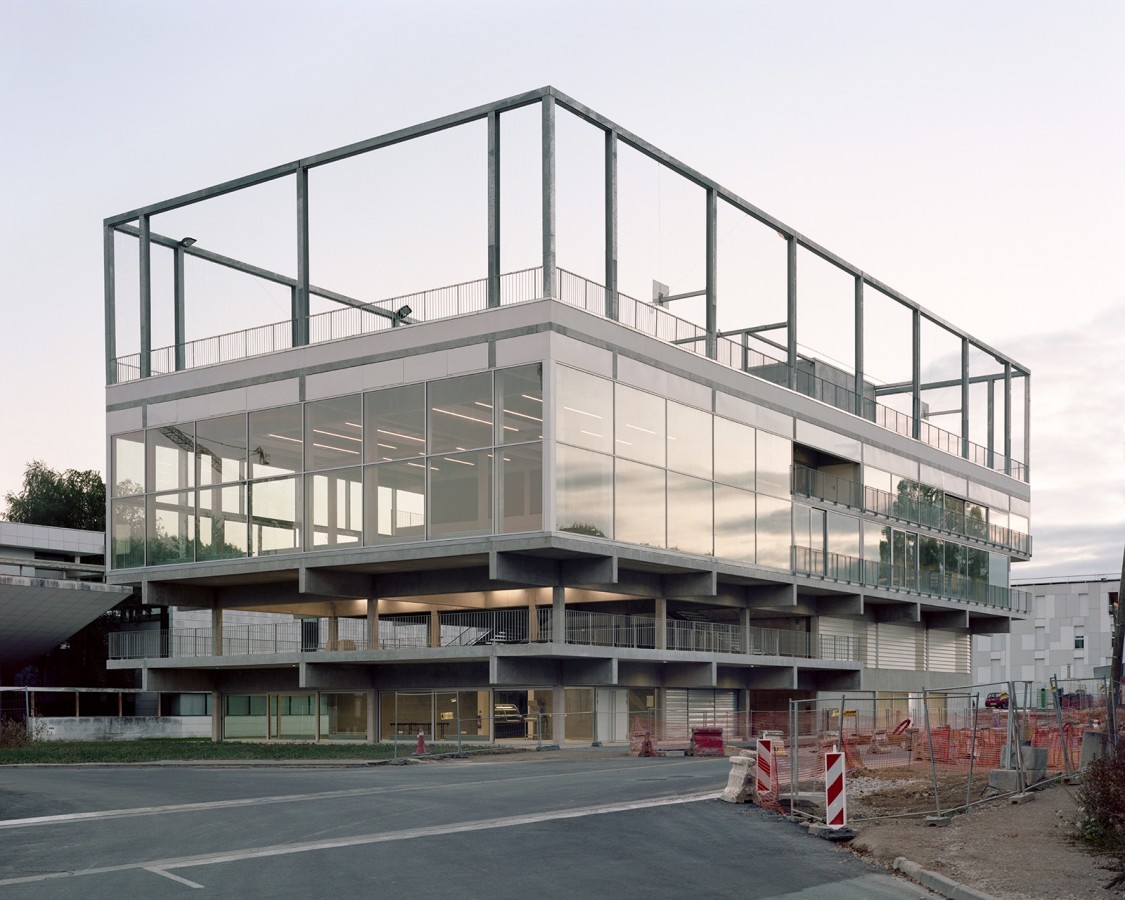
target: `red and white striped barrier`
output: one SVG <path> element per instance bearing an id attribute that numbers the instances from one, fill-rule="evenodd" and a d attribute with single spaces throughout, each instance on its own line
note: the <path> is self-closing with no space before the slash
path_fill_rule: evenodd
<path id="1" fill-rule="evenodd" d="M 847 824 L 845 758 L 845 754 L 841 752 L 830 751 L 825 753 L 826 815 L 826 825 L 832 829 L 844 828 Z"/>
<path id="2" fill-rule="evenodd" d="M 757 744 L 756 788 L 759 795 L 774 792 L 774 768 L 771 739 L 758 739 Z"/>

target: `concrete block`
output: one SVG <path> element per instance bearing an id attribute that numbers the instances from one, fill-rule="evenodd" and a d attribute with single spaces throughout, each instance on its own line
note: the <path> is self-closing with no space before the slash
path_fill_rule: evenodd
<path id="1" fill-rule="evenodd" d="M 1010 804 L 1014 805 L 1018 805 L 1035 800 L 1036 799 L 1036 795 L 1032 793 L 1024 792 L 1011 796 L 1009 799 Z"/>
<path id="2" fill-rule="evenodd" d="M 746 755 L 734 756 L 730 758 L 731 768 L 728 777 L 728 783 L 720 798 L 727 802 L 736 803 L 759 802 L 756 790 L 756 776 L 757 756 L 754 752 L 752 756 Z"/>
<path id="3" fill-rule="evenodd" d="M 1015 793 L 1020 791 L 1022 787 L 1020 779 L 1020 773 L 1017 769 L 1001 768 L 990 771 L 988 777 L 988 786 L 999 791 L 1009 793 Z"/>

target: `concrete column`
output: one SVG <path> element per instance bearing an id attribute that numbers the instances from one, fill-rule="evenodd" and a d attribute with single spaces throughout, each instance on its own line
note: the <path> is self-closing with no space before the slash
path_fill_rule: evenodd
<path id="1" fill-rule="evenodd" d="M 535 603 L 531 603 L 528 607 L 528 613 L 529 617 L 528 626 L 528 639 L 531 644 L 539 641 L 539 625 L 537 615 L 538 608 Z"/>
<path id="2" fill-rule="evenodd" d="M 565 593 L 565 587 L 556 584 L 552 589 L 552 632 L 550 637 L 553 642 L 562 643 L 566 642 Z"/>
<path id="3" fill-rule="evenodd" d="M 378 598 L 367 598 L 366 630 L 367 650 L 373 650 L 379 649 L 379 602 Z"/>
<path id="4" fill-rule="evenodd" d="M 752 648 L 752 644 L 750 634 L 751 620 L 750 608 L 740 609 L 741 646 L 742 652 L 749 654 Z"/>
<path id="5" fill-rule="evenodd" d="M 487 189 L 488 203 L 487 294 L 487 306 L 491 307 L 500 307 L 500 203 L 501 181 L 500 154 L 500 131 L 499 112 L 493 111 L 488 114 Z"/>
<path id="6" fill-rule="evenodd" d="M 221 608 L 216 606 L 211 611 L 213 639 L 213 646 L 212 651 L 214 656 L 223 656 L 223 612 Z"/>
<path id="7" fill-rule="evenodd" d="M 605 133 L 605 277 L 606 286 L 605 313 L 607 318 L 615 320 L 619 318 L 617 273 L 618 265 L 617 182 L 617 162 L 618 140 L 616 131 L 610 130 Z"/>
<path id="8" fill-rule="evenodd" d="M 440 612 L 434 607 L 430 612 L 430 647 L 441 647 L 440 617 Z"/>
<path id="9" fill-rule="evenodd" d="M 328 649 L 338 649 L 339 643 L 339 620 L 337 615 L 333 614 L 328 617 L 328 634 L 327 639 L 328 645 Z"/>
<path id="10" fill-rule="evenodd" d="M 655 639 L 656 649 L 667 649 L 667 602 L 665 598 L 657 598 L 654 600 L 655 614 Z"/>
<path id="11" fill-rule="evenodd" d="M 562 745 L 566 738 L 566 719 L 565 686 L 557 685 L 553 687 L 552 709 L 554 714 L 553 718 L 552 742 Z"/>
<path id="12" fill-rule="evenodd" d="M 222 718 L 223 714 L 222 705 L 222 693 L 216 689 L 211 692 L 212 706 L 212 742 L 220 742 L 222 739 Z"/>
<path id="13" fill-rule="evenodd" d="M 376 690 L 370 689 L 366 692 L 367 712 L 367 726 L 366 743 L 371 744 L 376 743 L 377 737 L 377 723 L 376 719 L 377 713 Z"/>
<path id="14" fill-rule="evenodd" d="M 555 114 L 555 99 L 553 95 L 547 95 L 541 100 L 542 123 L 542 237 L 543 297 L 558 298 L 556 262 L 556 184 L 555 147 L 556 137 Z"/>

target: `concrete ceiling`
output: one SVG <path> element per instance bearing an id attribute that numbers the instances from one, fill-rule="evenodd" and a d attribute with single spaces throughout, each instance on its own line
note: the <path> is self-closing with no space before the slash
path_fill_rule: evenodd
<path id="1" fill-rule="evenodd" d="M 132 589 L 96 583 L 0 575 L 0 670 L 8 677 L 62 642 L 102 614 L 129 596 Z"/>

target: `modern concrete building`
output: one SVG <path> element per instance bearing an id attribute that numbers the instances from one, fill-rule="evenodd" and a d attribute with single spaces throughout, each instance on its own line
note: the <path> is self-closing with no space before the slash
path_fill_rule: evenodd
<path id="1" fill-rule="evenodd" d="M 147 690 L 211 693 L 216 737 L 381 739 L 422 730 L 431 738 L 625 740 L 631 713 L 659 713 L 671 722 L 736 721 L 738 713 L 828 691 L 899 691 L 966 683 L 972 634 L 1002 633 L 1027 612 L 1027 594 L 1010 586 L 1011 563 L 1029 558 L 1029 374 L 1024 367 L 627 130 L 549 87 L 110 217 L 105 222 L 110 584 L 138 586 L 145 602 L 196 610 L 205 625 L 113 638 L 111 668 L 141 667 Z M 284 301 L 284 320 L 233 328 L 243 304 L 266 292 Z M 688 275 L 671 287 L 660 284 L 662 257 L 682 252 Z M 435 189 L 450 166 L 472 195 L 460 202 Z M 243 194 L 266 199 L 259 219 L 239 218 Z M 241 286 L 205 314 L 225 277 Z M 256 241 L 281 223 L 283 241 Z M 413 294 L 372 287 L 411 282 Z M 637 197 L 657 184 L 655 206 Z M 386 175 L 400 164 L 418 179 Z"/>
<path id="2" fill-rule="evenodd" d="M 973 662 L 975 681 L 981 683 L 1012 681 L 1032 682 L 1037 689 L 1047 684 L 1052 677 L 1062 680 L 1099 678 L 1112 663 L 1113 622 L 1111 607 L 1117 603 L 1121 576 L 1105 574 L 1081 577 L 1050 578 L 1020 582 L 1020 587 L 1032 594 L 1030 617 L 1014 621 L 1010 633 L 978 636 L 974 639 Z"/>

